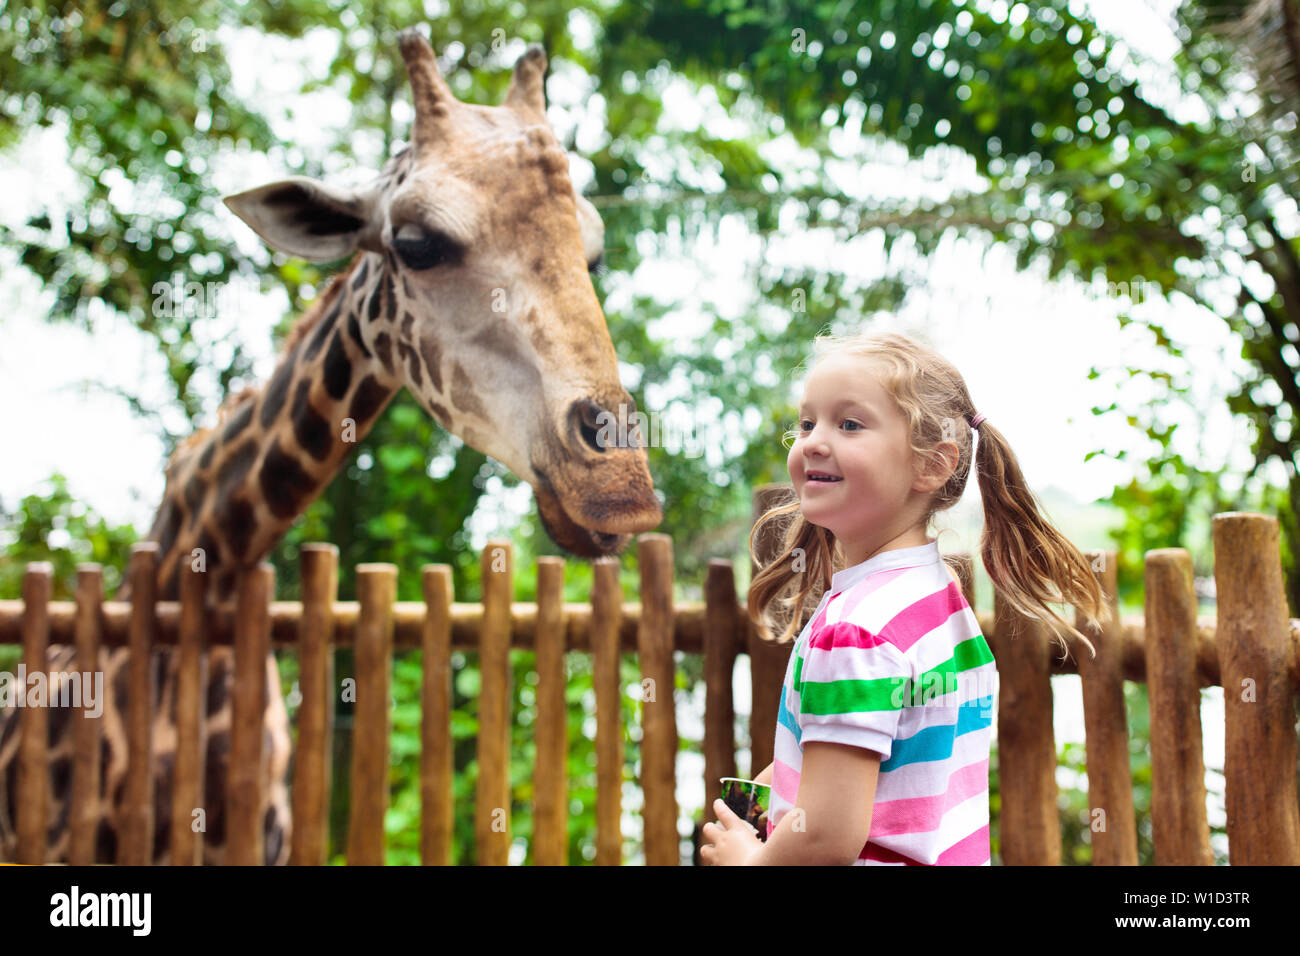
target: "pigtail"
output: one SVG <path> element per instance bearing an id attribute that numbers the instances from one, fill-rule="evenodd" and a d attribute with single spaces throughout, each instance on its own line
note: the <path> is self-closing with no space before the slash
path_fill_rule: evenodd
<path id="1" fill-rule="evenodd" d="M 1097 652 L 1091 640 L 1049 608 L 1049 603 L 1063 602 L 1077 607 L 1090 626 L 1098 628 L 1112 619 L 1111 609 L 1086 557 L 1040 513 L 1038 501 L 1026 484 L 1017 460 L 1003 435 L 986 421 L 980 424 L 975 468 L 985 516 L 980 548 L 982 561 L 997 591 L 1021 615 L 1042 622 L 1058 635 L 1064 630 L 1079 636 L 1094 658 Z"/>

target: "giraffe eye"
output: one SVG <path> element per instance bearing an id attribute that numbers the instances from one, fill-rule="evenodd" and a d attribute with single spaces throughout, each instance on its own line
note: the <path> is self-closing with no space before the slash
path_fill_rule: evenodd
<path id="1" fill-rule="evenodd" d="M 429 231 L 413 223 L 408 223 L 401 226 L 394 235 L 393 248 L 406 266 L 414 270 L 426 270 L 439 265 L 459 263 L 463 259 L 464 249 L 462 244 L 443 233 Z"/>

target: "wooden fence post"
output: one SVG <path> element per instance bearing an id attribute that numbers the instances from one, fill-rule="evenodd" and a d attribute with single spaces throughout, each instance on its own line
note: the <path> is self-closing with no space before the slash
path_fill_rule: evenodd
<path id="1" fill-rule="evenodd" d="M 595 745 L 597 760 L 597 784 L 596 807 L 597 828 L 595 861 L 597 866 L 619 866 L 622 861 L 621 804 L 624 759 L 623 738 L 620 634 L 622 610 L 622 594 L 619 578 L 619 561 L 611 556 L 594 559 L 589 636 L 597 719 Z"/>
<path id="2" fill-rule="evenodd" d="M 335 701 L 334 662 L 334 609 L 338 588 L 338 547 L 329 543 L 305 543 L 299 553 L 302 610 L 298 625 L 299 691 L 301 703 L 297 718 L 298 737 L 295 758 L 293 797 L 293 823 L 290 864 L 319 866 L 327 864 L 329 811 Z"/>
<path id="3" fill-rule="evenodd" d="M 1190 555 L 1182 548 L 1152 550 L 1145 555 L 1144 637 L 1149 705 L 1152 772 L 1152 833 L 1156 865 L 1213 865 L 1213 857 L 1209 843 L 1200 713 L 1200 695 L 1196 667 L 1196 604 Z"/>
<path id="4" fill-rule="evenodd" d="M 49 562 L 32 562 L 27 565 L 23 578 L 23 665 L 27 679 L 16 682 L 15 693 L 20 696 L 19 729 L 21 734 L 18 766 L 17 845 L 18 862 L 29 865 L 43 865 L 47 855 L 47 830 L 52 799 L 48 757 L 48 709 L 44 706 L 30 706 L 29 684 L 33 675 L 44 672 L 47 691 L 50 684 L 47 656 L 49 637 L 49 604 L 52 593 L 53 567 Z"/>
<path id="5" fill-rule="evenodd" d="M 533 855 L 535 865 L 554 866 L 568 863 L 568 835 L 567 710 L 565 694 L 565 629 L 563 611 L 564 560 L 558 557 L 542 556 L 537 559 L 537 613 L 535 633 L 536 670 L 538 677 L 535 731 L 536 751 L 534 781 L 534 824 Z"/>
<path id="6" fill-rule="evenodd" d="M 704 823 L 717 821 L 712 802 L 720 797 L 720 778 L 736 776 L 735 754 L 734 707 L 732 681 L 740 633 L 748 634 L 748 628 L 741 630 L 732 562 L 720 559 L 710 559 L 705 584 L 706 613 L 704 637 L 704 675 L 706 690 L 704 730 L 705 792 Z"/>
<path id="7" fill-rule="evenodd" d="M 1001 854 L 1005 865 L 1060 865 L 1060 835 L 1055 774 L 1057 759 L 1053 728 L 1053 700 L 1050 679 L 1050 647 L 1046 626 L 1020 616 L 995 589 L 994 632 L 986 637 L 993 651 L 999 676 L 997 728 L 1001 804 L 1000 823 Z"/>
<path id="8" fill-rule="evenodd" d="M 151 723 L 156 704 L 156 689 L 153 682 L 152 651 L 156 636 L 156 571 L 159 546 L 156 542 L 140 542 L 132 546 L 130 565 L 132 605 L 131 609 L 127 728 L 128 738 L 128 765 L 122 830 L 118 833 L 117 861 L 122 865 L 151 865 L 153 860 L 155 821 Z"/>
<path id="9" fill-rule="evenodd" d="M 1138 865 L 1136 823 L 1128 744 L 1129 739 L 1123 684 L 1123 626 L 1120 620 L 1117 593 L 1117 551 L 1091 551 L 1086 553 L 1113 617 L 1100 634 L 1086 629 L 1082 613 L 1076 611 L 1075 626 L 1095 644 L 1096 658 L 1080 643 L 1072 646 L 1078 662 L 1084 708 L 1092 865 Z M 1195 640 L 1195 627 L 1190 636 Z"/>
<path id="10" fill-rule="evenodd" d="M 99 820 L 97 814 L 101 775 L 101 720 L 90 716 L 82 706 L 75 715 L 72 802 L 69 810 L 70 838 L 68 861 L 70 865 L 89 865 L 95 862 L 95 838 Z M 96 705 L 102 712 L 107 705 L 106 695 L 112 692 L 105 681 L 105 671 L 99 650 L 103 627 L 102 612 L 103 591 L 101 566 L 93 563 L 83 563 L 77 569 L 76 616 L 76 670 L 103 681 Z"/>
<path id="11" fill-rule="evenodd" d="M 478 859 L 480 865 L 508 865 L 511 840 L 511 794 L 509 767 L 511 685 L 510 646 L 511 626 L 510 609 L 513 596 L 513 548 L 510 540 L 489 540 L 481 558 L 482 601 L 484 609 L 480 639 L 480 667 L 478 769 L 475 816 Z"/>
<path id="12" fill-rule="evenodd" d="M 206 685 L 207 662 L 205 629 L 207 580 L 206 563 L 196 569 L 188 553 L 177 559 L 181 601 L 176 696 L 176 749 L 173 770 L 173 788 L 170 824 L 172 865 L 202 865 L 204 848 L 203 834 L 195 831 L 193 811 L 203 805 L 206 744 L 206 696 L 202 690 Z"/>
<path id="13" fill-rule="evenodd" d="M 1300 865 L 1300 810 L 1297 806 L 1297 750 L 1289 618 L 1280 564 L 1279 521 L 1273 516 L 1243 513 L 1223 513 L 1212 518 L 1218 615 L 1217 630 L 1225 706 L 1225 788 L 1230 861 L 1232 865 Z"/>
<path id="14" fill-rule="evenodd" d="M 452 692 L 450 653 L 452 622 L 453 586 L 451 567 L 445 564 L 425 565 L 422 574 L 422 588 L 426 606 L 422 635 L 421 791 L 421 862 L 427 866 L 446 866 L 452 863 L 451 855 L 454 815 L 453 777 L 454 769 L 450 719 Z"/>
<path id="15" fill-rule="evenodd" d="M 389 739 L 391 731 L 391 674 L 394 622 L 394 604 L 397 588 L 397 568 L 391 564 L 376 563 L 357 565 L 357 590 L 360 609 L 355 643 L 356 695 L 354 715 L 351 778 L 351 811 L 349 823 L 347 858 L 349 865 L 383 866 L 385 852 L 384 819 L 389 799 Z"/>
<path id="16" fill-rule="evenodd" d="M 643 681 L 641 755 L 645 860 L 647 866 L 680 865 L 680 854 L 675 787 L 675 766 L 678 743 L 675 714 L 675 672 L 673 656 L 673 561 L 672 540 L 668 535 L 650 532 L 638 535 L 642 606 L 638 632 L 638 648 L 643 678 L 650 681 L 651 698 L 647 700 L 643 692 L 647 686 Z"/>
<path id="17" fill-rule="evenodd" d="M 256 866 L 265 864 L 263 786 L 266 761 L 264 733 L 264 715 L 268 693 L 279 693 L 281 689 L 267 687 L 267 658 L 270 648 L 270 604 L 274 594 L 276 572 L 268 562 L 246 569 L 239 575 L 234 643 L 234 675 L 232 692 L 231 739 L 227 772 L 226 830 L 227 840 L 227 865 Z"/>

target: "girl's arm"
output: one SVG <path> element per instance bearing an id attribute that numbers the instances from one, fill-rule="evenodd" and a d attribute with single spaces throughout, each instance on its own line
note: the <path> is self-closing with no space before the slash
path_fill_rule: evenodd
<path id="1" fill-rule="evenodd" d="M 849 865 L 857 859 L 868 838 L 881 756 L 879 752 L 853 746 L 811 740 L 804 745 L 800 780 L 795 806 L 787 812 L 766 842 L 747 860 L 747 865 Z"/>
<path id="2" fill-rule="evenodd" d="M 766 784 L 771 787 L 774 768 L 774 763 L 771 763 L 754 778 L 755 782 Z"/>

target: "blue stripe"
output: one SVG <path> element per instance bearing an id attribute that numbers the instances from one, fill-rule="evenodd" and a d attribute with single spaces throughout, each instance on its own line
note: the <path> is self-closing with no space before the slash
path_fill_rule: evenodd
<path id="1" fill-rule="evenodd" d="M 913 763 L 947 760 L 952 757 L 956 737 L 991 726 L 992 720 L 992 696 L 973 699 L 962 704 L 959 709 L 957 723 L 929 727 L 906 739 L 896 739 L 893 744 L 890 757 L 881 764 L 880 772 L 885 773 Z"/>
<path id="2" fill-rule="evenodd" d="M 801 743 L 801 732 L 793 715 L 786 705 L 786 696 L 787 692 L 792 693 L 792 689 L 783 687 L 779 708 L 778 719 L 778 723 L 788 728 L 793 734 L 797 743 Z"/>
<path id="3" fill-rule="evenodd" d="M 973 699 L 963 704 L 959 711 L 957 726 L 957 736 L 967 733 L 980 730 L 991 726 L 993 714 L 993 695 Z"/>

